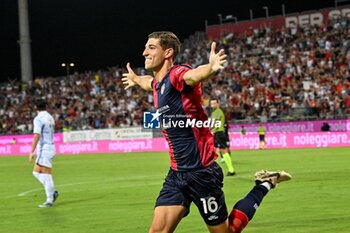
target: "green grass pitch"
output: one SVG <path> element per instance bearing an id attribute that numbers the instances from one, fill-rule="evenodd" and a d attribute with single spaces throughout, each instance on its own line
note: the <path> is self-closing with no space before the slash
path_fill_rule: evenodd
<path id="1" fill-rule="evenodd" d="M 142 233 L 147 232 L 152 219 L 154 203 L 169 167 L 169 158 L 167 153 L 125 153 L 123 154 L 62 155 L 56 157 L 54 167 L 54 180 L 60 195 L 54 208 L 40 209 L 36 207 L 45 200 L 43 188 L 32 175 L 32 165 L 28 164 L 26 156 L 0 157 L 0 233 L 111 233 Z M 225 177 L 224 184 L 227 205 L 229 209 L 250 190 L 253 184 L 253 173 L 261 169 L 285 169 L 293 175 L 293 180 L 283 183 L 269 193 L 244 232 L 249 233 L 309 233 L 330 232 L 341 233 L 350 232 L 350 181 L 350 148 L 324 148 L 320 149 L 302 149 L 233 151 L 232 155 L 237 175 L 233 177 Z M 195 206 L 192 203 L 190 215 L 181 222 L 175 232 L 179 233 L 196 233 L 207 232 L 206 227 Z"/>

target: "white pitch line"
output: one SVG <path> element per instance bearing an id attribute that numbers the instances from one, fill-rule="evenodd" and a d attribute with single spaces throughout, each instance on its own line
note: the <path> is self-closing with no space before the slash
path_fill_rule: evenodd
<path id="1" fill-rule="evenodd" d="M 95 183 L 97 182 L 81 182 L 77 183 L 72 183 L 68 184 L 58 185 L 55 187 L 59 187 L 70 186 L 84 184 Z M 30 193 L 38 191 L 40 191 L 44 188 L 39 188 L 41 189 L 34 189 L 23 192 L 17 195 L 18 196 L 23 197 L 21 196 L 25 196 Z"/>
<path id="2" fill-rule="evenodd" d="M 153 175 L 151 176 L 134 176 L 126 178 L 120 177 L 113 179 L 108 180 L 106 181 L 105 179 L 105 182 L 124 181 L 139 180 L 141 180 L 147 178 L 155 177 L 159 177 L 159 175 Z M 83 182 L 73 183 L 58 185 L 55 187 L 61 187 L 78 185 L 85 184 L 101 183 L 101 181 L 99 180 L 95 180 L 93 181 Z M 36 189 L 32 189 L 18 194 L 17 196 L 22 197 L 34 192 L 41 191 L 42 191 L 42 188 L 38 188 Z M 134 187 L 129 185 L 127 186 L 121 186 L 117 188 Z M 139 185 L 134 185 L 137 186 Z M 7 198 L 9 198 L 8 196 Z"/>

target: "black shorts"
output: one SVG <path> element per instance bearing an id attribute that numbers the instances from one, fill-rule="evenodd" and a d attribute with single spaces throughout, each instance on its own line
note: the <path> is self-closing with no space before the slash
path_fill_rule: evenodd
<path id="1" fill-rule="evenodd" d="M 265 142 L 265 135 L 259 135 L 259 138 L 260 142 Z"/>
<path id="2" fill-rule="evenodd" d="M 185 216 L 189 214 L 190 206 L 192 202 L 194 202 L 207 225 L 215 226 L 226 221 L 228 215 L 223 190 L 222 192 L 223 182 L 223 175 L 221 167 L 215 162 L 205 168 L 193 171 L 174 171 L 171 168 L 163 184 L 163 187 L 156 201 L 156 206 L 163 206 L 182 205 L 186 207 L 187 209 Z"/>
<path id="3" fill-rule="evenodd" d="M 227 139 L 226 144 L 227 148 L 230 148 L 230 138 L 228 134 L 226 133 L 225 132 L 226 137 L 226 141 Z"/>
<path id="4" fill-rule="evenodd" d="M 225 132 L 216 132 L 218 133 L 214 133 L 214 144 L 215 148 L 218 148 L 223 149 L 228 147 L 227 144 L 228 139 Z"/>

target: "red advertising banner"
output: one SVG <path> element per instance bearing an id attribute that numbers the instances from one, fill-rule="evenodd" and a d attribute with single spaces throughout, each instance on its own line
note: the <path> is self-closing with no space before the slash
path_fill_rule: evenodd
<path id="1" fill-rule="evenodd" d="M 253 21 L 242 21 L 235 23 L 227 23 L 220 25 L 213 25 L 207 26 L 206 30 L 207 38 L 212 39 L 218 38 L 225 34 L 229 33 L 240 34 L 250 33 L 252 29 L 264 27 L 265 25 L 270 26 L 274 28 L 280 28 L 287 27 L 287 28 L 299 26 L 302 27 L 306 27 L 310 25 L 326 25 L 329 19 L 333 19 L 337 18 L 346 17 L 350 18 L 350 5 L 346 5 L 341 7 L 335 8 L 328 8 L 319 10 L 303 12 L 293 14 L 289 14 L 285 16 L 277 16 L 273 17 L 265 18 L 254 19 Z"/>

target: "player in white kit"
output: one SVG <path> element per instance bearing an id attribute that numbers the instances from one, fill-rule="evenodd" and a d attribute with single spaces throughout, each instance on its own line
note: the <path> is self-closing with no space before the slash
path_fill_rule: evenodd
<path id="1" fill-rule="evenodd" d="M 29 156 L 29 162 L 32 163 L 35 156 L 36 156 L 35 165 L 34 164 L 33 174 L 45 188 L 46 198 L 46 202 L 38 206 L 39 208 L 52 207 L 59 194 L 55 189 L 53 180 L 52 175 L 52 161 L 55 156 L 54 133 L 55 126 L 53 117 L 46 110 L 46 101 L 42 99 L 35 100 L 35 103 L 37 108 L 38 114 L 34 119 L 33 123 L 34 129 L 33 131 L 34 135 L 32 145 L 31 152 Z"/>

